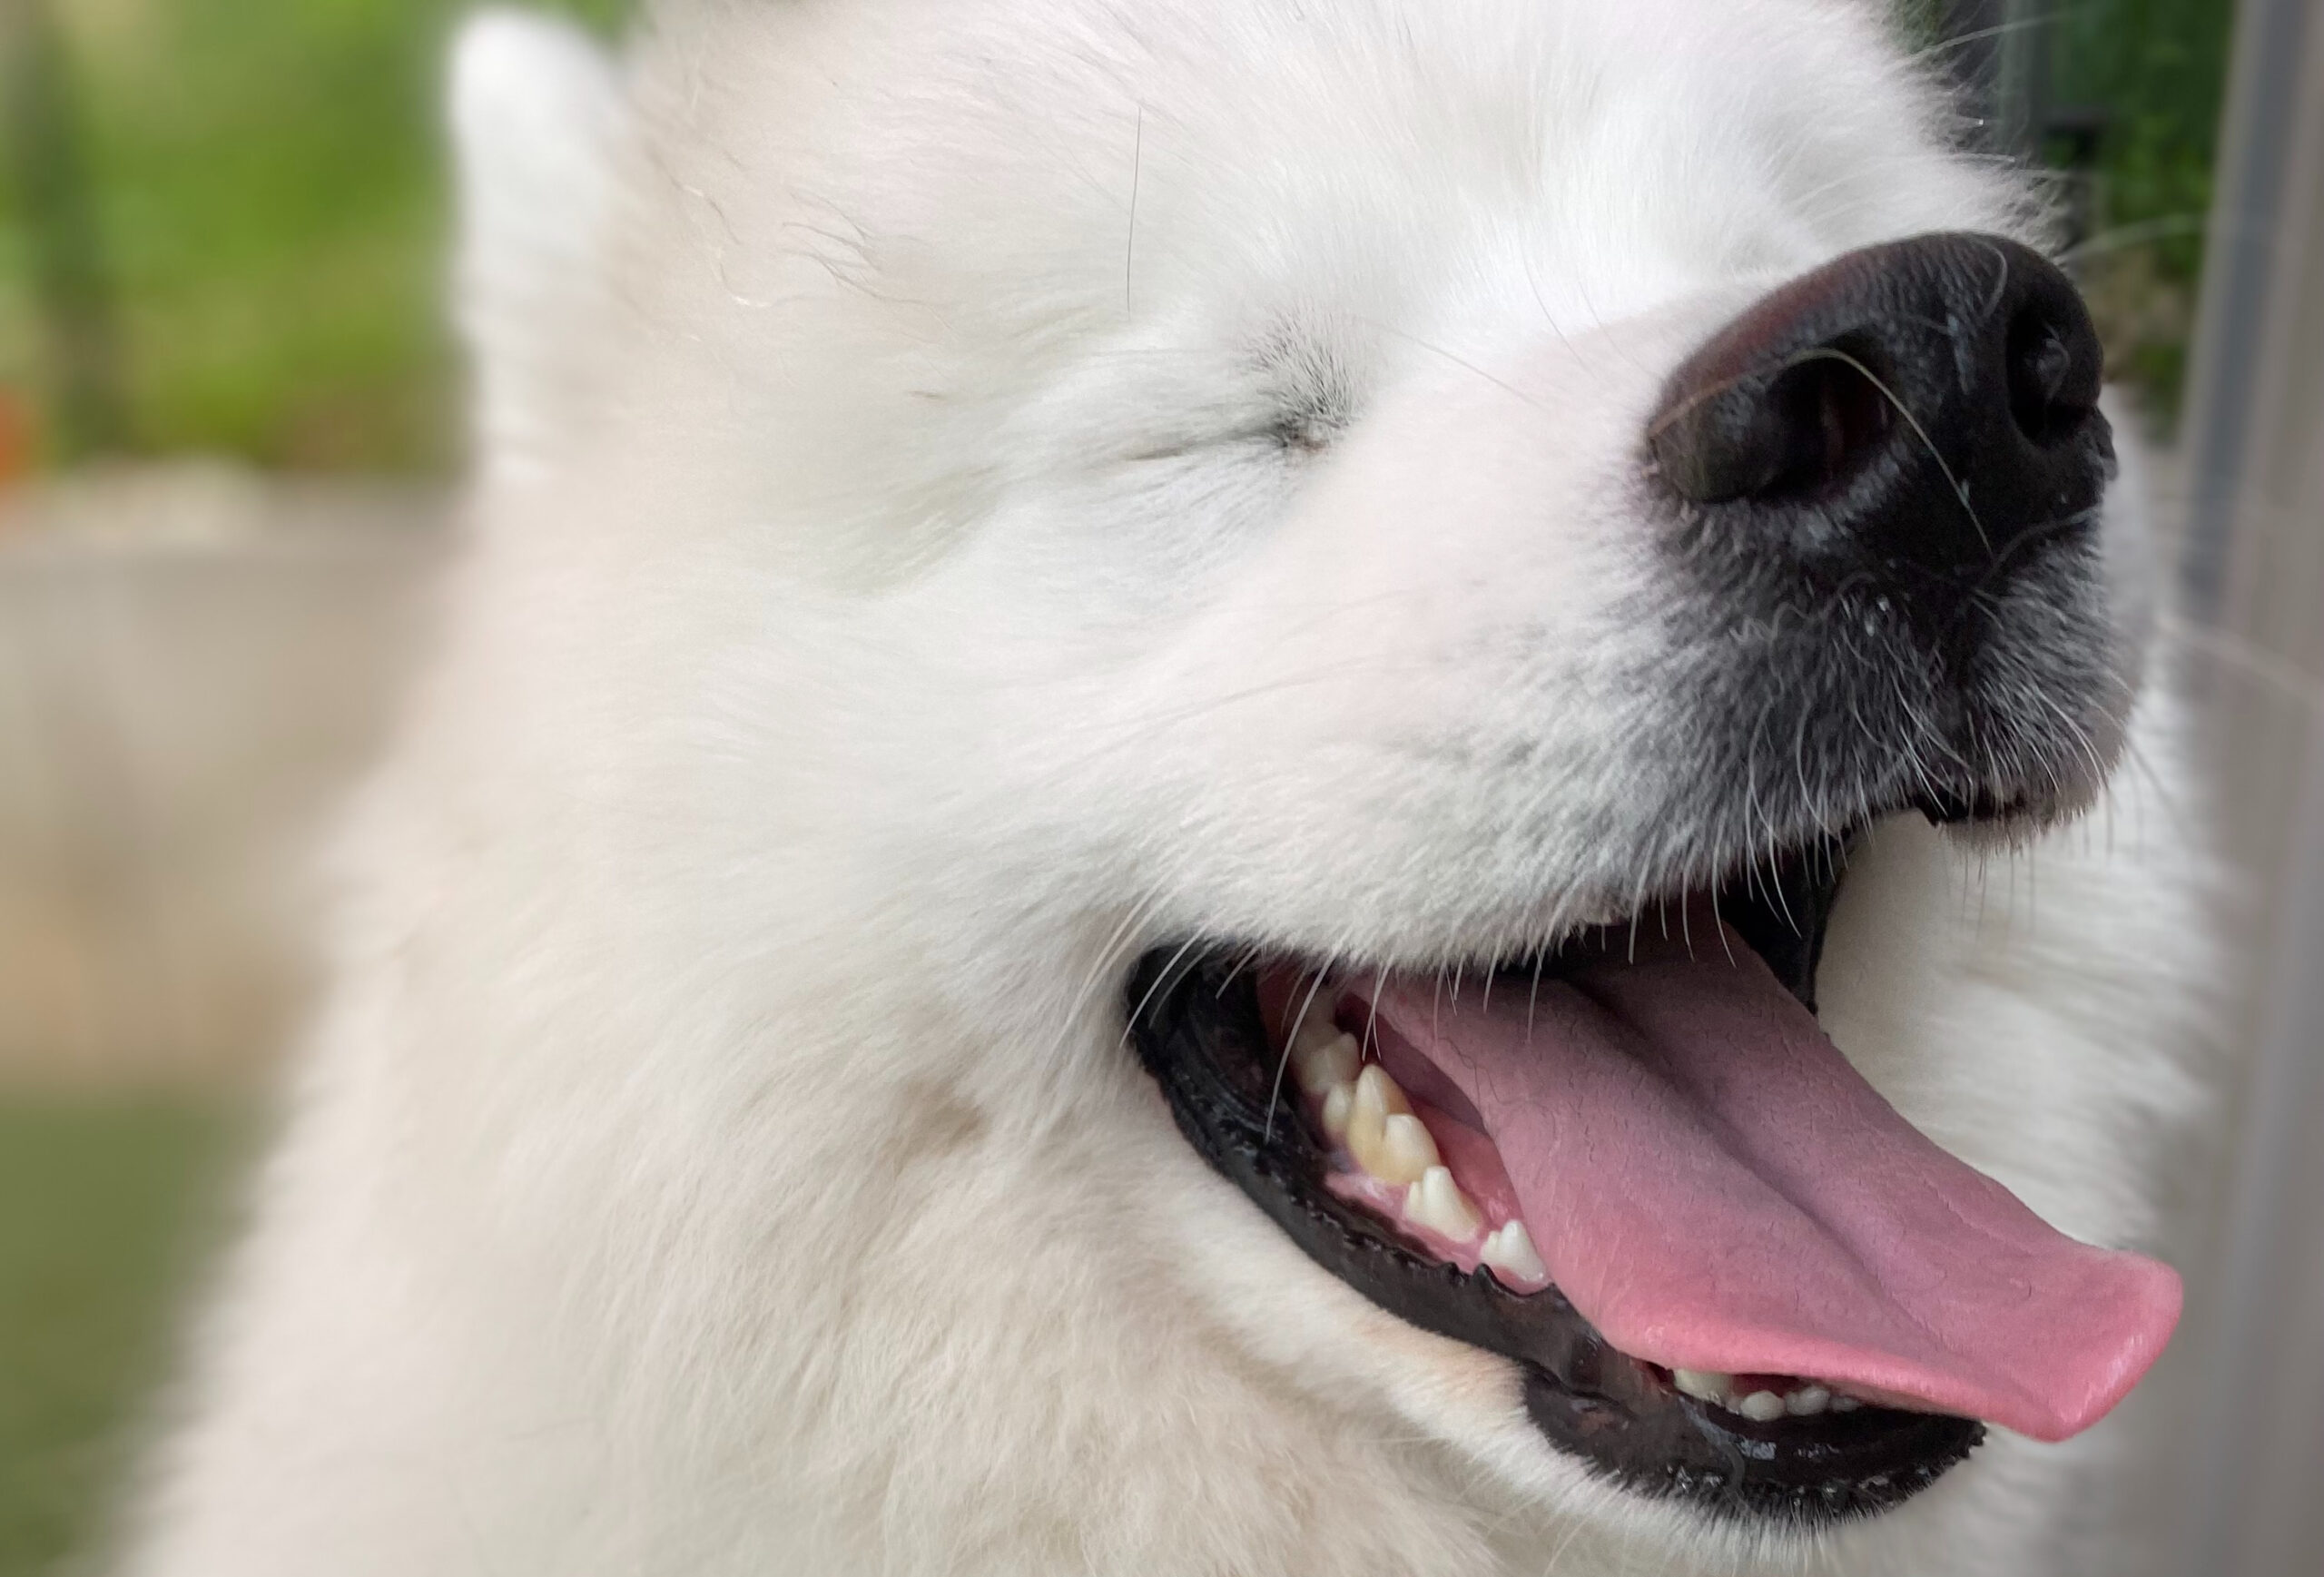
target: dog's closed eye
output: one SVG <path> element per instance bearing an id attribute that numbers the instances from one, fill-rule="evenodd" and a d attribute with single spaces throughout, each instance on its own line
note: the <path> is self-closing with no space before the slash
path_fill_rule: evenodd
<path id="1" fill-rule="evenodd" d="M 1256 358 L 1276 411 L 1267 434 L 1285 450 L 1314 452 L 1326 448 L 1354 422 L 1358 402 L 1356 374 L 1343 338 L 1320 333 L 1306 326 L 1287 323 L 1279 327 L 1261 343 Z"/>

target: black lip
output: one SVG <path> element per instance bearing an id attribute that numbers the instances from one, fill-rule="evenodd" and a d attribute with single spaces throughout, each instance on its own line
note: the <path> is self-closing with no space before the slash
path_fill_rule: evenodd
<path id="1" fill-rule="evenodd" d="M 1179 1129 L 1199 1154 L 1241 1188 L 1311 1258 L 1391 1312 L 1422 1328 L 1512 1358 L 1521 1365 L 1527 1414 L 1549 1441 L 1630 1490 L 1734 1518 L 1813 1526 L 1872 1514 L 1901 1503 L 1968 1455 L 1984 1436 L 1977 1421 L 1868 1406 L 1855 1412 L 1758 1424 L 1677 1393 L 1661 1371 L 1612 1348 L 1554 1287 L 1529 1296 L 1512 1293 L 1482 1268 L 1472 1275 L 1415 1255 L 1384 1224 L 1333 1197 L 1324 1184 L 1330 1148 L 1299 1100 L 1279 1100 L 1253 971 L 1238 967 L 1243 950 L 1221 948 L 1157 950 L 1143 958 L 1129 983 L 1130 1032 L 1143 1063 L 1165 1093 Z M 1812 1005 L 1815 968 L 1841 865 L 1834 847 L 1761 871 L 1721 896 L 1722 912 L 1801 999 Z"/>

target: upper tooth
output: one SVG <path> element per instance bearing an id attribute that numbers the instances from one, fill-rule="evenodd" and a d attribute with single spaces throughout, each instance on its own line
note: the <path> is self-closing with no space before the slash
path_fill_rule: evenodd
<path id="1" fill-rule="evenodd" d="M 1679 1392 L 1698 1399 L 1723 1405 L 1732 1383 L 1732 1375 L 1723 1373 L 1679 1368 L 1673 1370 L 1673 1383 Z"/>
<path id="2" fill-rule="evenodd" d="M 1356 1079 L 1344 1143 L 1364 1170 L 1380 1176 L 1379 1166 L 1384 1165 L 1385 1125 L 1388 1116 L 1410 1113 L 1410 1107 L 1401 1089 L 1379 1064 L 1364 1065 Z"/>
<path id="3" fill-rule="evenodd" d="M 1829 1406 L 1831 1411 L 1843 1413 L 1855 1411 L 1865 1405 L 1860 1399 L 1850 1395 L 1836 1394 L 1830 1399 Z"/>
<path id="4" fill-rule="evenodd" d="M 1361 1062 L 1360 1050 L 1354 1036 L 1334 1030 L 1326 1040 L 1302 1035 L 1295 1038 L 1292 1053 L 1295 1076 L 1301 1089 L 1312 1098 L 1321 1099 L 1334 1087 L 1352 1081 L 1357 1077 Z"/>
<path id="5" fill-rule="evenodd" d="M 1745 1416 L 1756 1422 L 1769 1422 L 1785 1416 L 1787 1409 L 1784 1399 L 1775 1392 L 1758 1389 L 1743 1398 L 1737 1409 Z"/>
<path id="6" fill-rule="evenodd" d="M 1546 1281 L 1548 1273 L 1524 1224 L 1513 1218 L 1487 1237 L 1481 1257 L 1482 1262 L 1490 1267 L 1506 1272 L 1519 1279 L 1528 1281 Z"/>
<path id="7" fill-rule="evenodd" d="M 1429 1168 L 1438 1165 L 1441 1158 L 1432 1136 L 1419 1119 L 1409 1112 L 1397 1112 L 1386 1116 L 1376 1165 L 1365 1168 L 1384 1181 L 1393 1184 L 1415 1183 Z"/>
<path id="8" fill-rule="evenodd" d="M 1407 1222 L 1433 1231 L 1456 1243 L 1465 1243 L 1475 1237 L 1482 1225 L 1476 1208 L 1462 1192 L 1447 1168 L 1441 1165 L 1429 1168 L 1409 1189 L 1403 1206 Z"/>

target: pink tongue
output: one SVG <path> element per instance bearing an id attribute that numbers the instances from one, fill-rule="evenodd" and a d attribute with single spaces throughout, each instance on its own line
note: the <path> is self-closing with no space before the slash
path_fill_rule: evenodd
<path id="1" fill-rule="evenodd" d="M 1911 1127 L 1861 1078 L 1754 953 L 1730 931 L 1690 959 L 1683 946 L 1640 938 L 1636 962 L 1610 961 L 1527 991 L 1440 997 L 1433 979 L 1391 977 L 1376 993 L 1379 1026 L 1434 1062 L 1472 1103 L 1499 1150 L 1538 1248 L 1557 1286 L 1615 1347 L 1669 1367 L 1836 1380 L 1876 1397 L 1986 1420 L 2047 1441 L 2071 1437 L 2111 1411 L 2158 1356 L 2177 1320 L 2182 1293 L 2174 1271 L 2145 1257 L 2093 1248 L 2058 1234 L 1997 1183 L 1954 1158 Z"/>

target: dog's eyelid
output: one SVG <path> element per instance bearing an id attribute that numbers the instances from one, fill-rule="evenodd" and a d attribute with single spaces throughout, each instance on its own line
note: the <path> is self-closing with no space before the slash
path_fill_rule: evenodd
<path id="1" fill-rule="evenodd" d="M 1315 453 L 1331 447 L 1346 426 L 1344 416 L 1313 405 L 1286 407 L 1268 429 L 1268 437 L 1284 449 Z"/>
<path id="2" fill-rule="evenodd" d="M 1278 359 L 1269 366 L 1272 401 L 1276 412 L 1269 430 L 1287 448 L 1315 449 L 1326 447 L 1353 423 L 1356 399 L 1352 379 L 1335 360 L 1311 352 L 1298 360 Z"/>

